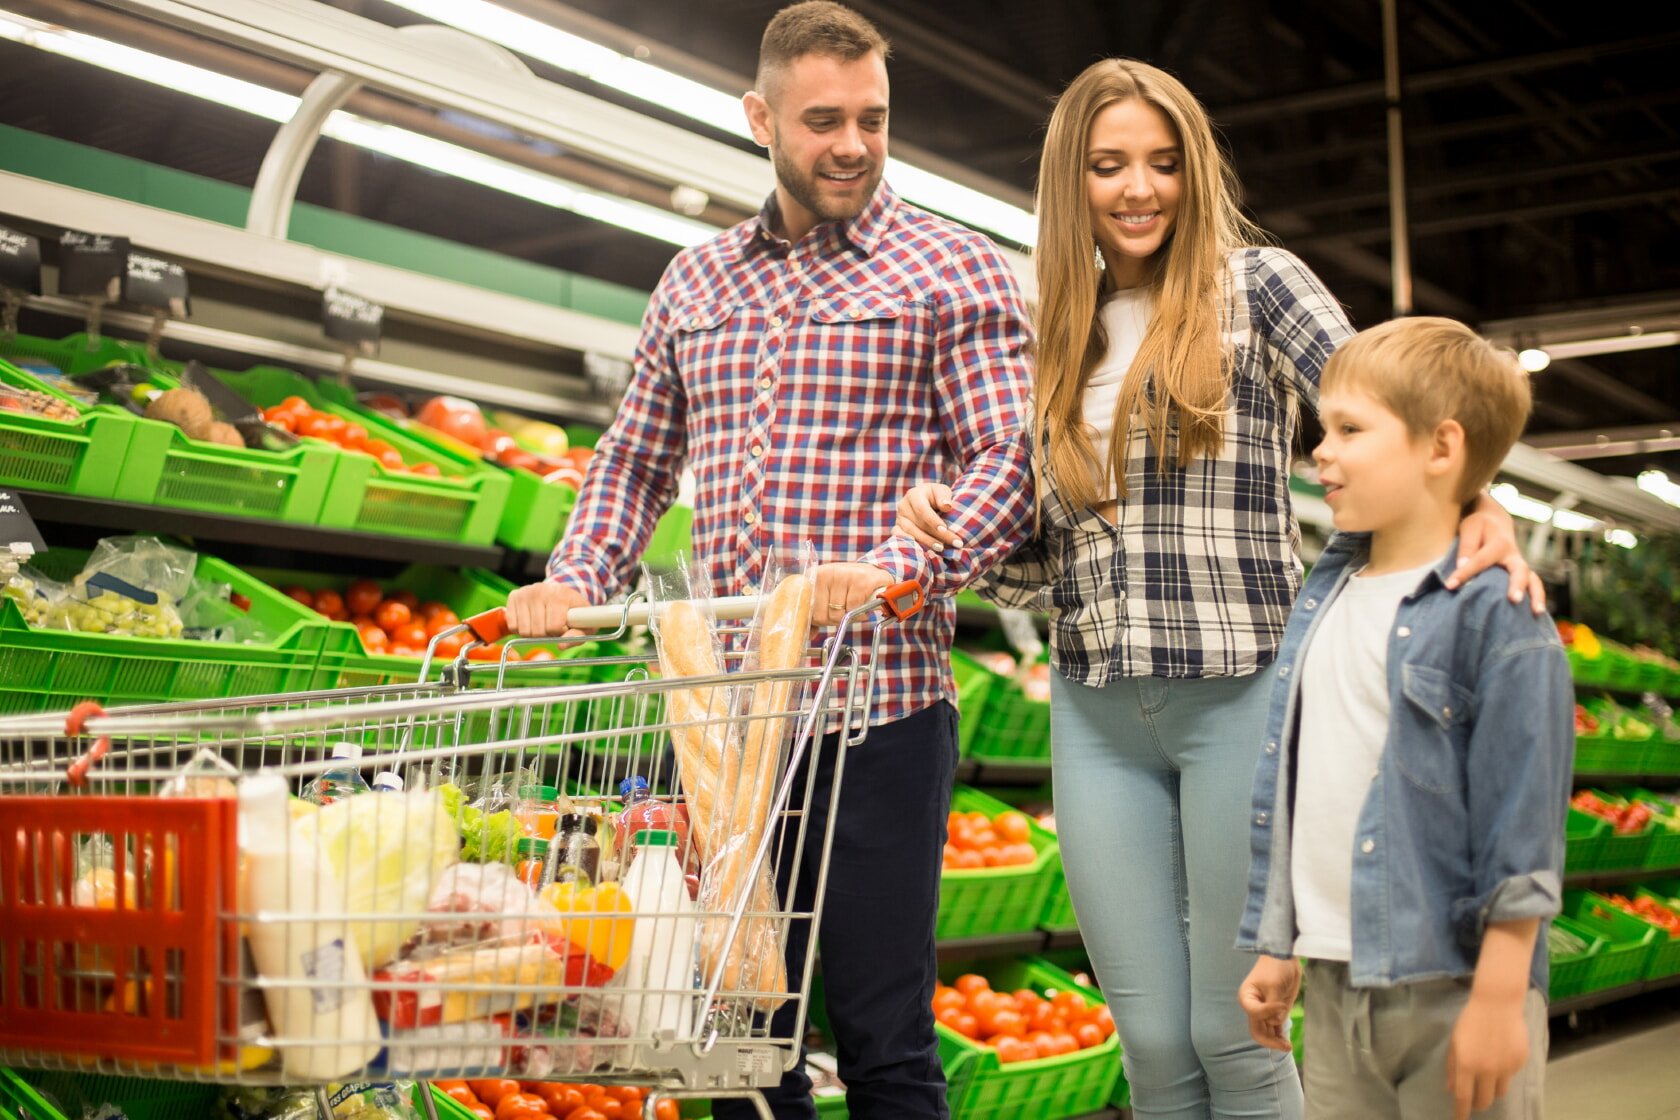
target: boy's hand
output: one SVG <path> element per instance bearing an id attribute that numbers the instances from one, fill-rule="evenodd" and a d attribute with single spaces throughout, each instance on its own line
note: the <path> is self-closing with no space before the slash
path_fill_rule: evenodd
<path id="1" fill-rule="evenodd" d="M 1262 1046 L 1287 1053 L 1292 1050 L 1290 1038 L 1290 1015 L 1301 985 L 1301 968 L 1297 961 L 1261 956 L 1239 989 L 1239 1002 L 1248 1019 L 1252 1038 Z"/>
<path id="2" fill-rule="evenodd" d="M 1473 993 L 1456 1023 L 1450 1041 L 1447 1059 L 1447 1090 L 1454 1099 L 1454 1120 L 1468 1120 L 1472 1112 L 1485 1110 L 1507 1093 L 1511 1080 L 1526 1062 L 1529 1050 L 1528 1030 L 1524 1019 L 1522 998 L 1487 998 Z"/>

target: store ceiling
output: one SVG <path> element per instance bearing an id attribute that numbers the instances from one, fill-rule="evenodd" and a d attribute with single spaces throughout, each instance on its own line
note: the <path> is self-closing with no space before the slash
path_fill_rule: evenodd
<path id="1" fill-rule="evenodd" d="M 1416 309 L 1484 324 L 1594 308 L 1605 314 L 1589 335 L 1622 333 L 1637 303 L 1647 324 L 1680 318 L 1680 7 L 1535 0 L 1399 0 Z M 893 140 L 931 152 L 1024 194 L 1032 189 L 1043 122 L 1055 92 L 1092 60 L 1112 53 L 1142 58 L 1177 72 L 1214 113 L 1257 219 L 1321 274 L 1361 325 L 1389 315 L 1388 190 L 1380 15 L 1376 0 L 1064 0 L 1046 5 L 996 0 L 854 0 L 893 41 Z M 326 141 L 304 175 L 302 199 L 648 289 L 670 255 L 667 246 L 555 211 L 484 192 Z M 243 185 L 253 182 L 273 125 L 8 43 L 0 43 L 0 121 Z M 1640 438 L 1680 438 L 1680 346 L 1558 362 L 1537 377 L 1538 405 L 1529 438 L 1591 451 L 1605 432 L 1630 443 L 1634 455 L 1583 460 L 1612 473 L 1629 474 L 1648 462 L 1680 467 L 1680 453 L 1640 449 Z M 782 0 L 503 0 L 564 25 L 593 16 L 654 44 L 657 60 L 701 59 L 710 76 L 751 74 L 761 29 Z M 83 0 L 0 0 L 2 6 L 109 31 L 129 18 Z M 381 0 L 333 0 L 334 6 L 399 26 L 417 18 Z M 285 72 L 262 66 L 252 80 L 279 83 Z M 215 45 L 188 44 L 195 53 L 215 55 Z"/>

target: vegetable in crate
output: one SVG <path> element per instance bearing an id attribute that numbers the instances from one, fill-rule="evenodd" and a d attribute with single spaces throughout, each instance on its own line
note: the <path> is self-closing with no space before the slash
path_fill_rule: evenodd
<path id="1" fill-rule="evenodd" d="M 1590 947 L 1588 943 L 1576 935 L 1554 924 L 1548 926 L 1547 941 L 1549 957 L 1577 956 L 1588 951 Z"/>
<path id="2" fill-rule="evenodd" d="M 1000 1061 L 1007 1064 L 1063 1055 L 1099 1045 L 1114 1033 L 1113 1016 L 1104 1003 L 1089 1001 L 1077 990 L 1038 992 L 1026 987 L 1011 993 L 993 992 L 988 979 L 978 974 L 958 976 L 954 986 L 937 985 L 931 1006 L 937 1021 L 948 1028 L 996 1050 Z"/>
<path id="3" fill-rule="evenodd" d="M 1630 835 L 1642 832 L 1649 823 L 1653 815 L 1650 806 L 1637 802 L 1629 802 L 1619 798 L 1609 801 L 1593 791 L 1583 789 L 1571 797 L 1570 805 L 1577 810 L 1610 822 L 1616 835 Z"/>
<path id="4" fill-rule="evenodd" d="M 943 851 L 943 867 L 946 872 L 1029 865 L 1037 860 L 1037 851 L 1030 842 L 1031 831 L 1028 816 L 1012 811 L 1001 813 L 995 818 L 988 818 L 984 813 L 952 811 L 948 816 L 948 840 Z"/>
<path id="5" fill-rule="evenodd" d="M 1600 729 L 1599 720 L 1584 705 L 1577 703 L 1574 707 L 1574 727 L 1576 736 L 1590 736 L 1597 735 Z"/>
<path id="6" fill-rule="evenodd" d="M 23 413 L 60 421 L 73 422 L 79 420 L 79 414 L 74 406 L 46 393 L 0 385 L 0 410 Z"/>
<path id="7" fill-rule="evenodd" d="M 1667 905 L 1648 895 L 1641 895 L 1632 899 L 1620 894 L 1610 894 L 1606 899 L 1613 905 L 1662 928 L 1672 937 L 1680 937 L 1680 914 Z"/>

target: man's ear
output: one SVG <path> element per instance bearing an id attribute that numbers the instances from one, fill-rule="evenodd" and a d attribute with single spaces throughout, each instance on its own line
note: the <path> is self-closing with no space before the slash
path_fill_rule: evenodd
<path id="1" fill-rule="evenodd" d="M 760 147 L 769 148 L 772 139 L 771 120 L 771 109 L 766 99 L 758 91 L 748 91 L 743 97 L 742 103 L 751 134 Z"/>

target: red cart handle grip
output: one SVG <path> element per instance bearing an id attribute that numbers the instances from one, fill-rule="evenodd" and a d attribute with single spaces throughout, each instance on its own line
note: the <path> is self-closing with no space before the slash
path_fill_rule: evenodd
<path id="1" fill-rule="evenodd" d="M 73 761 L 67 771 L 68 780 L 73 787 L 80 788 L 85 787 L 87 774 L 95 764 L 109 752 L 111 745 L 110 737 L 105 736 L 97 739 L 92 747 Z M 104 709 L 97 702 L 89 700 L 81 703 L 71 710 L 66 719 L 66 734 L 72 738 L 81 737 L 88 718 L 105 715 Z"/>
<path id="2" fill-rule="evenodd" d="M 880 589 L 877 593 L 887 612 L 901 623 L 920 611 L 924 605 L 924 597 L 920 584 L 914 580 L 907 580 L 900 583 Z"/>
<path id="3" fill-rule="evenodd" d="M 478 640 L 488 645 L 492 645 L 508 636 L 510 631 L 507 622 L 505 608 L 497 607 L 466 619 L 464 623 Z"/>

